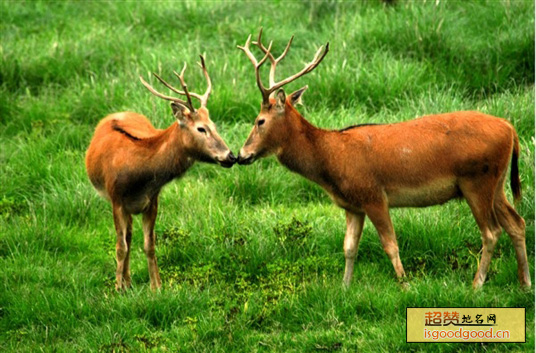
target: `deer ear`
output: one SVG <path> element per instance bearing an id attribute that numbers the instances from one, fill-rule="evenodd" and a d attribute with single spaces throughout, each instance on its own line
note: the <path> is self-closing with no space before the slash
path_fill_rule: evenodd
<path id="1" fill-rule="evenodd" d="M 284 111 L 285 109 L 286 94 L 285 93 L 283 89 L 279 89 L 276 95 L 276 107 L 278 111 Z"/>
<path id="2" fill-rule="evenodd" d="M 292 106 L 298 105 L 299 104 L 303 105 L 302 100 L 302 96 L 306 89 L 307 91 L 308 87 L 307 85 L 289 95 L 289 99 Z"/>
<path id="3" fill-rule="evenodd" d="M 185 126 L 186 123 L 190 120 L 191 120 L 190 115 L 190 110 L 185 106 L 181 104 L 176 102 L 172 102 L 171 105 L 174 117 L 179 121 L 180 126 Z"/>

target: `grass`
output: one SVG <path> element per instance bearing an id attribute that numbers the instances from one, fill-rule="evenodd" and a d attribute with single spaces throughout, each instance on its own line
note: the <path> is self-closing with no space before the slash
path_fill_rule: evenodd
<path id="1" fill-rule="evenodd" d="M 534 267 L 534 7 L 533 1 L 399 2 L 390 7 L 378 2 L 293 2 L 245 3 L 223 2 L 146 3 L 0 2 L 0 145 L 0 350 L 5 351 L 235 351 L 344 351 L 381 352 L 534 351 L 534 290 L 522 291 L 518 285 L 514 250 L 507 236 L 502 236 L 495 251 L 487 283 L 476 293 L 470 287 L 482 241 L 466 203 L 452 202 L 438 208 L 392 210 L 402 258 L 412 286 L 402 291 L 372 225 L 367 220 L 351 288 L 342 291 L 344 215 L 317 186 L 284 169 L 272 158 L 229 170 L 197 163 L 181 180 L 170 183 L 162 192 L 157 227 L 157 251 L 164 289 L 159 293 L 150 293 L 139 218 L 135 220 L 132 259 L 133 289 L 122 295 L 114 293 L 114 239 L 110 206 L 95 193 L 85 175 L 83 158 L 94 128 L 101 117 L 116 111 L 130 110 L 146 114 L 156 127 L 166 127 L 173 121 L 167 104 L 149 95 L 136 78 L 155 70 L 165 78 L 188 61 L 187 82 L 194 91 L 204 91 L 203 77 L 193 63 L 204 52 L 215 89 L 209 103 L 211 115 L 229 146 L 237 152 L 247 135 L 261 103 L 250 62 L 235 48 L 262 25 L 279 52 L 291 34 L 297 35 L 292 48 L 280 69 L 280 77 L 293 73 L 310 60 L 317 46 L 329 41 L 331 50 L 319 69 L 286 88 L 289 92 L 308 83 L 302 112 L 315 125 L 333 129 L 364 122 L 397 122 L 432 113 L 471 109 L 510 119 L 520 135 L 522 149 L 520 168 L 524 197 L 516 207 L 527 222 L 527 242 L 532 274 Z M 411 306 L 518 306 L 527 308 L 527 342 L 523 344 L 405 344 L 405 308 Z"/>

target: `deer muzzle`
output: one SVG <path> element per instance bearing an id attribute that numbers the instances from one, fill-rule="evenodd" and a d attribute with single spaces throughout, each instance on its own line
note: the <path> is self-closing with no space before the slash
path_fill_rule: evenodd
<path id="1" fill-rule="evenodd" d="M 233 151 L 229 151 L 229 152 L 224 159 L 219 160 L 219 158 L 217 161 L 221 166 L 227 168 L 231 168 L 237 161 L 237 159 L 232 152 Z"/>

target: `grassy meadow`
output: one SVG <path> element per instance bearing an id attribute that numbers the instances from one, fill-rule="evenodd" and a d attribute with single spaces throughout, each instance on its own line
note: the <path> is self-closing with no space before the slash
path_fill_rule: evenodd
<path id="1" fill-rule="evenodd" d="M 317 47 L 330 41 L 330 52 L 316 70 L 286 87 L 288 93 L 308 83 L 301 112 L 315 125 L 335 129 L 359 123 L 393 123 L 428 114 L 461 110 L 477 110 L 510 120 L 520 134 L 523 200 L 515 206 L 527 222 L 527 247 L 534 284 L 534 1 L 397 1 L 391 7 L 374 0 L 357 2 L 140 2 L 0 1 L 0 352 L 135 352 L 139 351 L 186 352 L 428 352 L 534 352 L 534 289 L 523 291 L 518 284 L 514 248 L 505 233 L 496 247 L 485 286 L 475 293 L 470 286 L 480 258 L 481 236 L 465 201 L 423 209 L 398 209 L 391 212 L 410 286 L 402 290 L 372 224 L 367 219 L 351 288 L 342 290 L 345 216 L 320 188 L 280 166 L 274 157 L 230 169 L 199 163 L 162 190 L 157 225 L 157 255 L 163 283 L 162 292 L 151 293 L 139 216 L 135 219 L 131 260 L 133 288 L 122 295 L 115 292 L 115 236 L 110 205 L 96 194 L 85 174 L 84 155 L 97 122 L 109 113 L 128 110 L 145 114 L 157 128 L 165 128 L 173 122 L 169 104 L 151 95 L 139 82 L 138 75 L 148 78 L 153 70 L 174 84 L 172 72 L 189 63 L 186 78 L 190 90 L 203 92 L 206 82 L 195 63 L 204 52 L 214 87 L 208 106 L 221 135 L 236 154 L 243 143 L 258 111 L 261 100 L 250 61 L 236 48 L 263 25 L 266 39 L 274 39 L 274 52 L 279 55 L 291 34 L 296 36 L 289 54 L 279 66 L 279 77 L 291 75 L 312 59 Z M 405 342 L 406 306 L 447 307 L 527 307 L 526 343 L 409 344 Z M 156 88 L 167 91 L 151 79 Z"/>

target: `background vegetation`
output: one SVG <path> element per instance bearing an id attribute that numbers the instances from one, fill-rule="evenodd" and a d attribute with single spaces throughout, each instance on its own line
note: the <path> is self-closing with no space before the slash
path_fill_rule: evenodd
<path id="1" fill-rule="evenodd" d="M 282 51 L 291 33 L 296 35 L 292 49 L 279 70 L 281 77 L 295 72 L 311 59 L 317 47 L 329 40 L 332 49 L 318 69 L 288 87 L 287 91 L 309 84 L 302 113 L 317 126 L 335 129 L 358 123 L 403 121 L 425 114 L 471 109 L 510 119 L 520 133 L 522 149 L 520 164 L 524 195 L 517 208 L 527 222 L 527 243 L 532 271 L 534 255 L 534 1 L 502 1 L 398 1 L 391 7 L 375 1 L 347 2 L 141 2 L 0 2 L 0 21 L 0 351 L 234 351 L 360 351 L 364 352 L 431 351 L 534 351 L 534 291 L 519 290 L 514 251 L 508 236 L 503 236 L 496 248 L 487 283 L 480 292 L 470 289 L 481 245 L 479 233 L 466 203 L 453 202 L 438 208 L 392 210 L 403 261 L 412 286 L 402 291 L 372 225 L 367 220 L 351 289 L 342 291 L 344 215 L 318 187 L 282 168 L 273 158 L 227 170 L 211 165 L 196 164 L 182 180 L 171 183 L 161 194 L 157 251 L 164 287 L 160 293 L 150 293 L 139 218 L 135 222 L 132 259 L 133 289 L 122 295 L 114 293 L 114 238 L 110 206 L 94 192 L 84 172 L 84 154 L 97 121 L 111 112 L 130 110 L 146 114 L 157 127 L 164 128 L 173 122 L 168 104 L 150 95 L 137 79 L 154 71 L 171 80 L 171 72 L 188 62 L 187 82 L 193 90 L 204 91 L 204 80 L 194 63 L 203 52 L 215 87 L 209 105 L 212 118 L 233 150 L 239 151 L 261 103 L 250 62 L 235 47 L 264 25 L 266 37 L 273 39 L 276 53 Z M 405 344 L 405 309 L 410 306 L 514 306 L 527 308 L 527 342 L 523 344 Z"/>

